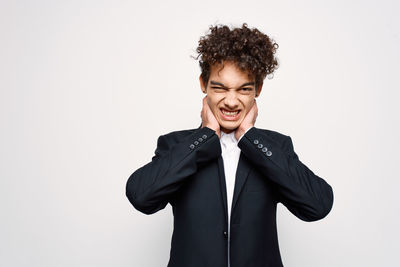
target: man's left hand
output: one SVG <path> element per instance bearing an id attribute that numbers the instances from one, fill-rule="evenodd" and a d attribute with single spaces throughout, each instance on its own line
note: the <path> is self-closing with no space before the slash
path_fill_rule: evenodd
<path id="1" fill-rule="evenodd" d="M 254 103 L 252 107 L 246 115 L 244 119 L 240 125 L 236 130 L 235 133 L 235 137 L 237 140 L 250 128 L 254 126 L 258 112 L 257 103 L 256 105 L 256 101 L 254 98 Z"/>

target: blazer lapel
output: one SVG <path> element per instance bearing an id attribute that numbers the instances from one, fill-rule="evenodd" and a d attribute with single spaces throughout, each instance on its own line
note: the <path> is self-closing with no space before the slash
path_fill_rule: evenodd
<path id="1" fill-rule="evenodd" d="M 234 191 L 231 210 L 233 210 L 237 201 L 241 191 L 246 181 L 248 176 L 251 169 L 251 166 L 247 159 L 241 151 L 240 154 L 237 168 L 236 173 Z M 218 158 L 218 171 L 220 183 L 220 188 L 225 215 L 226 221 L 228 216 L 227 211 L 227 196 L 225 175 L 222 154 Z M 201 125 L 197 128 L 201 128 Z"/>
<path id="2" fill-rule="evenodd" d="M 251 166 L 249 162 L 242 152 L 240 152 L 240 155 L 238 164 L 236 172 L 235 182 L 234 191 L 231 210 L 233 211 L 241 191 L 246 181 L 248 176 L 251 169 Z"/>
<path id="3" fill-rule="evenodd" d="M 221 155 L 218 158 L 218 169 L 220 184 L 220 189 L 222 198 L 221 199 L 223 203 L 224 210 L 226 222 L 228 220 L 227 205 L 227 197 L 226 184 L 224 170 L 223 159 Z"/>
<path id="4" fill-rule="evenodd" d="M 236 172 L 234 191 L 232 200 L 231 215 L 239 196 L 241 191 L 246 181 L 248 176 L 251 169 L 251 165 L 249 163 L 247 159 L 241 151 L 238 164 Z M 218 156 L 218 167 L 221 193 L 225 214 L 226 221 L 228 219 L 227 208 L 227 199 L 226 180 L 225 179 L 223 160 L 222 156 Z"/>

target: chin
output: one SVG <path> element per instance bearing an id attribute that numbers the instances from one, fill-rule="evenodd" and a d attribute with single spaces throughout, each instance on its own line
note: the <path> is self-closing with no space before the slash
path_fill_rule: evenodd
<path id="1" fill-rule="evenodd" d="M 232 130 L 236 130 L 240 125 L 240 123 L 222 123 L 220 124 L 221 128 L 232 131 Z"/>

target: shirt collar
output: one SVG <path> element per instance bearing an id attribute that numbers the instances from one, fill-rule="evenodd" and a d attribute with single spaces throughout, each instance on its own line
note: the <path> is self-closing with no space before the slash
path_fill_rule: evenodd
<path id="1" fill-rule="evenodd" d="M 230 133 L 226 133 L 221 130 L 221 142 L 226 143 L 224 144 L 231 143 L 237 144 L 238 143 L 235 136 L 235 131 L 233 131 Z"/>

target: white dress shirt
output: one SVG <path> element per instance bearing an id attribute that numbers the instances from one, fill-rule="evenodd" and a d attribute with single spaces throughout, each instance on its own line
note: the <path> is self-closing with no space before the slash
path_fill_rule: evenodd
<path id="1" fill-rule="evenodd" d="M 240 140 L 244 135 L 244 134 L 236 141 L 235 135 L 235 131 L 228 134 L 221 131 L 221 136 L 220 140 L 223 160 L 225 177 L 227 193 L 228 223 L 228 267 L 230 266 L 229 254 L 230 240 L 230 218 L 232 201 L 235 183 L 236 173 L 237 168 L 241 150 L 237 145 Z M 250 129 L 252 128 L 248 128 L 245 133 Z"/>

